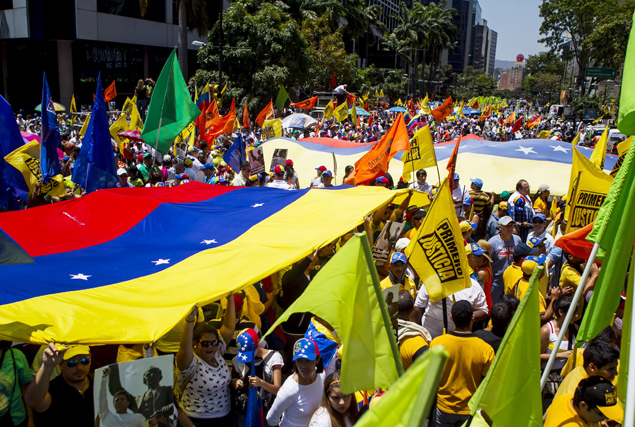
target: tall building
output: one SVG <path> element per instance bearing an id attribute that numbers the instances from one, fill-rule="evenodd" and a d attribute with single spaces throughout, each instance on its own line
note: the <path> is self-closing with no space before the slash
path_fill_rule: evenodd
<path id="1" fill-rule="evenodd" d="M 494 73 L 495 58 L 496 54 L 497 33 L 489 28 L 486 20 L 481 19 L 479 23 L 473 26 L 473 31 L 471 57 L 470 65 L 471 65 L 476 69 L 484 71 L 488 75 L 493 77 Z"/>
<path id="2" fill-rule="evenodd" d="M 486 67 L 486 72 L 490 77 L 494 77 L 495 73 L 496 47 L 497 47 L 497 37 L 498 35 L 496 31 L 489 29 L 487 56 Z"/>
<path id="3" fill-rule="evenodd" d="M 513 90 L 517 89 L 521 87 L 523 82 L 525 69 L 523 64 L 516 62 L 512 69 L 502 71 L 499 81 L 499 89 L 504 90 Z"/>
<path id="4" fill-rule="evenodd" d="M 367 5 L 378 5 L 381 9 L 380 21 L 387 27 L 391 33 L 397 25 L 397 20 L 391 15 L 399 15 L 399 3 L 402 1 L 394 0 L 369 0 Z M 412 0 L 406 0 L 408 7 L 411 7 Z"/>
<path id="5" fill-rule="evenodd" d="M 178 44 L 178 14 L 175 1 L 169 0 L 150 0 L 142 17 L 138 0 L 0 0 L 0 30 L 1 48 L 0 89 L 14 109 L 32 110 L 41 100 L 42 72 L 46 72 L 53 98 L 68 107 L 74 93 L 78 104 L 91 104 L 97 76 L 101 71 L 102 85 L 107 86 L 115 79 L 118 95 L 131 95 L 138 79 L 149 77 L 156 80 L 173 47 Z M 191 74 L 196 68 L 196 47 L 190 43 L 195 40 L 207 41 L 191 31 L 188 35 L 188 63 Z M 220 2 L 215 2 L 210 8 L 210 21 L 215 23 L 220 7 Z M 229 1 L 223 0 L 224 6 L 228 8 Z"/>
<path id="6" fill-rule="evenodd" d="M 458 12 L 453 18 L 455 26 L 457 27 L 457 36 L 456 45 L 453 52 L 448 52 L 443 55 L 442 62 L 452 65 L 454 72 L 461 73 L 470 63 L 473 29 L 474 23 L 473 14 L 476 13 L 480 15 L 480 7 L 474 10 L 474 0 L 446 0 L 445 4 L 446 8 L 454 8 Z"/>

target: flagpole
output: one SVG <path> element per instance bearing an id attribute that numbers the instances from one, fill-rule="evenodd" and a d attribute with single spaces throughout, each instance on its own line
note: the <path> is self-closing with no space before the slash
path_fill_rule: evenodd
<path id="1" fill-rule="evenodd" d="M 371 249 L 365 232 L 361 232 L 361 240 L 365 255 L 365 257 L 378 301 L 384 323 L 389 340 L 398 375 L 402 376 L 404 372 L 394 333 L 390 325 L 392 324 L 388 312 L 380 286 L 380 283 L 376 268 L 374 264 Z"/>
<path id="2" fill-rule="evenodd" d="M 590 271 L 595 259 L 600 246 L 599 243 L 595 243 L 592 250 L 575 293 L 572 299 L 572 302 L 566 315 L 565 320 L 560 330 L 556 343 L 554 343 L 553 350 L 542 375 L 540 383 L 541 389 L 543 389 L 550 373 L 551 368 L 554 363 L 559 349 L 565 335 L 567 334 L 568 328 L 574 315 L 577 310 L 577 302 L 579 301 L 587 281 Z M 635 379 L 635 375 L 631 377 Z"/>

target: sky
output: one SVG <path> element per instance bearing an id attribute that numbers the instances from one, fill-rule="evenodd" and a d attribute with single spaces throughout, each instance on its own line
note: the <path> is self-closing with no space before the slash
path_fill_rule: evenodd
<path id="1" fill-rule="evenodd" d="M 539 17 L 539 7 L 543 0 L 478 0 L 482 10 L 482 19 L 487 20 L 489 28 L 498 33 L 496 53 L 496 59 L 512 61 L 521 53 L 526 57 L 549 49 L 538 41 L 542 36 L 538 32 L 543 19 Z"/>

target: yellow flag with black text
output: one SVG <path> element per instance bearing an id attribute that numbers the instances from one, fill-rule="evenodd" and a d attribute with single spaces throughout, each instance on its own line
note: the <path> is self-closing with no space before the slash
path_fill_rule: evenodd
<path id="1" fill-rule="evenodd" d="M 429 125 L 426 126 L 417 130 L 410 142 L 411 150 L 405 151 L 402 157 L 403 167 L 402 176 L 405 182 L 410 182 L 411 177 L 411 173 L 415 172 L 420 169 L 437 166 L 437 162 L 433 144 L 432 136 L 430 130 Z"/>
<path id="2" fill-rule="evenodd" d="M 344 102 L 336 108 L 333 112 L 333 115 L 337 121 L 341 122 L 345 121 L 348 117 L 348 106 L 346 102 Z"/>
<path id="3" fill-rule="evenodd" d="M 631 135 L 630 137 L 618 144 L 617 147 L 618 155 L 619 157 L 614 166 L 614 167 L 610 173 L 611 176 L 615 177 L 621 166 L 627 153 L 630 149 L 633 138 Z"/>
<path id="4" fill-rule="evenodd" d="M 324 109 L 323 114 L 324 114 L 324 118 L 329 119 L 334 116 L 333 115 L 334 109 L 332 100 L 329 102 Z"/>
<path id="5" fill-rule="evenodd" d="M 278 137 L 282 137 L 282 131 L 281 118 L 274 119 L 268 120 L 263 123 L 263 131 L 268 138 Z"/>
<path id="6" fill-rule="evenodd" d="M 40 161 L 40 144 L 36 139 L 18 148 L 5 156 L 6 162 L 18 170 L 22 175 L 29 189 L 30 194 L 35 189 L 38 182 L 42 180 Z M 47 194 L 51 196 L 62 197 L 66 196 L 62 175 L 59 174 L 52 177 L 47 184 L 43 184 L 38 194 Z"/>
<path id="7" fill-rule="evenodd" d="M 129 127 L 128 122 L 126 117 L 126 113 L 122 113 L 118 119 L 109 127 L 109 131 L 111 136 L 115 141 L 119 147 L 120 153 L 123 153 L 123 148 L 124 140 L 117 135 L 121 132 L 128 130 Z"/>
<path id="8" fill-rule="evenodd" d="M 471 286 L 467 257 L 453 202 L 449 183 L 446 178 L 441 185 L 437 194 L 428 211 L 423 223 L 405 251 L 411 265 L 420 277 L 428 293 L 431 302 L 435 302 Z"/>
<path id="9" fill-rule="evenodd" d="M 567 218 L 567 226 L 565 234 L 579 229 L 595 221 L 598 212 L 607 195 L 614 178 L 607 174 L 589 160 L 574 145 L 573 150 L 573 156 L 572 167 L 565 211 L 565 218 Z"/>

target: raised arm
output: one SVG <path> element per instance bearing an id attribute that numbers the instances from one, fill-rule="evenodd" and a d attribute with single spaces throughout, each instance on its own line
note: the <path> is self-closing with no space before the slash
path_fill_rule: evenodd
<path id="1" fill-rule="evenodd" d="M 225 312 L 223 324 L 220 329 L 220 333 L 227 346 L 231 342 L 235 330 L 236 324 L 236 315 L 234 298 L 232 293 L 230 293 L 227 298 L 227 308 Z"/>
<path id="2" fill-rule="evenodd" d="M 26 396 L 26 403 L 38 412 L 44 412 L 50 407 L 52 400 L 50 393 L 48 392 L 49 388 L 50 378 L 55 368 L 63 359 L 63 355 L 66 350 L 57 350 L 55 343 L 49 343 L 49 347 L 44 350 L 43 355 L 42 363 L 33 381 L 28 386 Z"/>
<path id="3" fill-rule="evenodd" d="M 198 311 L 198 305 L 195 305 L 191 312 L 186 317 L 181 336 L 180 345 L 176 358 L 177 367 L 180 371 L 184 371 L 191 363 L 194 356 L 193 353 L 193 345 L 192 345 L 194 325 L 195 325 Z"/>

